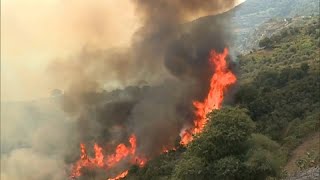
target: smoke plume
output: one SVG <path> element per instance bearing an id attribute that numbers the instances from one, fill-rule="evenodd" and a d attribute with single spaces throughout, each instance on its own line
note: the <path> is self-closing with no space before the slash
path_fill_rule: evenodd
<path id="1" fill-rule="evenodd" d="M 93 143 L 97 143 L 103 147 L 112 147 L 121 142 L 127 142 L 128 137 L 133 133 L 137 136 L 138 153 L 150 158 L 160 153 L 163 147 L 173 147 L 177 141 L 181 129 L 190 124 L 194 117 L 192 101 L 197 100 L 201 102 L 208 92 L 210 78 L 213 73 L 208 63 L 208 58 L 211 48 L 221 53 L 230 43 L 230 32 L 228 27 L 230 13 L 225 13 L 211 17 L 206 17 L 189 22 L 193 18 L 200 15 L 213 15 L 227 11 L 235 6 L 236 0 L 208 0 L 204 1 L 194 0 L 133 0 L 136 7 L 136 12 L 141 21 L 142 26 L 133 36 L 131 46 L 127 48 L 101 49 L 86 47 L 78 54 L 72 57 L 66 62 L 57 61 L 48 68 L 53 72 L 58 81 L 62 81 L 66 84 L 62 108 L 73 118 L 77 120 L 79 141 L 93 148 Z M 117 90 L 111 90 L 111 86 L 122 87 Z M 75 152 L 73 159 L 80 155 Z"/>

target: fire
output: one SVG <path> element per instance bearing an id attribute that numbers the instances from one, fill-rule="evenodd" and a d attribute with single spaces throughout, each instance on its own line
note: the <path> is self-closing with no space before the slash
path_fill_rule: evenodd
<path id="1" fill-rule="evenodd" d="M 124 144 L 119 144 L 116 148 L 116 153 L 108 156 L 107 160 L 106 164 L 107 162 L 108 167 L 113 167 L 115 165 L 130 154 L 133 155 L 135 154 L 136 144 L 136 140 L 135 136 L 133 136 L 129 138 L 129 141 L 131 145 L 131 148 L 127 148 Z"/>
<path id="2" fill-rule="evenodd" d="M 136 153 L 136 139 L 135 135 L 131 135 L 129 139 L 130 147 L 128 147 L 124 144 L 119 144 L 116 148 L 114 153 L 110 155 L 106 156 L 103 155 L 102 148 L 97 144 L 94 145 L 95 158 L 91 158 L 87 155 L 87 151 L 86 148 L 84 144 L 80 144 L 81 155 L 80 156 L 80 160 L 73 166 L 70 177 L 72 178 L 76 178 L 82 175 L 81 172 L 82 168 L 91 168 L 89 169 L 98 168 L 102 168 L 107 170 L 115 166 L 121 161 L 129 157 L 132 164 L 136 164 L 141 167 L 145 166 L 146 160 L 146 159 L 138 156 L 134 153 Z M 126 176 L 128 172 L 129 171 L 124 171 L 124 172 L 120 174 L 116 177 L 110 179 L 120 179 Z"/>
<path id="3" fill-rule="evenodd" d="M 206 125 L 208 120 L 207 121 L 206 115 L 213 110 L 220 109 L 224 98 L 224 95 L 228 87 L 236 82 L 236 76 L 229 70 L 227 65 L 226 58 L 228 54 L 228 49 L 224 49 L 223 53 L 217 53 L 214 49 L 210 53 L 210 58 L 209 60 L 210 64 L 214 70 L 214 73 L 210 81 L 210 88 L 209 92 L 207 96 L 203 102 L 195 101 L 194 100 L 193 104 L 196 110 L 195 111 L 196 119 L 192 122 L 194 123 L 192 128 L 183 131 L 181 137 L 181 144 L 186 145 L 193 140 L 193 135 L 201 133 Z"/>
<path id="4" fill-rule="evenodd" d="M 227 65 L 226 58 L 228 54 L 228 49 L 226 49 L 220 54 L 213 50 L 210 52 L 210 56 L 209 60 L 210 64 L 214 71 L 214 73 L 210 81 L 210 88 L 207 96 L 203 102 L 195 101 L 193 103 L 195 110 L 195 118 L 193 122 L 193 127 L 186 129 L 182 130 L 180 135 L 181 139 L 180 143 L 183 145 L 186 145 L 193 140 L 193 135 L 201 133 L 207 123 L 206 115 L 213 110 L 221 108 L 225 93 L 229 86 L 236 82 L 236 76 L 229 70 Z M 137 140 L 134 134 L 129 137 L 130 148 L 123 144 L 119 144 L 116 148 L 114 153 L 106 156 L 103 153 L 103 149 L 97 144 L 94 145 L 94 149 L 95 157 L 91 158 L 87 155 L 87 151 L 84 144 L 80 144 L 81 155 L 80 156 L 80 160 L 78 160 L 72 168 L 70 178 L 76 178 L 82 175 L 81 172 L 82 168 L 101 168 L 106 170 L 110 169 L 114 167 L 120 162 L 125 159 L 131 163 L 142 167 L 146 164 L 147 160 L 146 158 L 136 155 Z M 118 180 L 126 177 L 129 171 L 125 170 L 114 178 L 110 178 L 107 180 Z M 177 150 L 174 148 L 169 148 L 163 145 L 162 152 L 167 153 L 171 150 Z"/>
<path id="5" fill-rule="evenodd" d="M 104 156 L 102 152 L 102 148 L 100 147 L 96 144 L 94 146 L 95 156 L 94 163 L 99 167 L 103 167 L 104 165 L 104 161 L 103 163 Z"/>
<path id="6" fill-rule="evenodd" d="M 163 146 L 161 152 L 164 153 L 168 153 L 170 151 L 176 151 L 176 148 L 174 147 L 169 147 Z"/>
<path id="7" fill-rule="evenodd" d="M 108 178 L 108 180 L 119 180 L 127 176 L 127 175 L 129 171 L 127 170 L 121 173 L 117 176 L 114 178 Z"/>

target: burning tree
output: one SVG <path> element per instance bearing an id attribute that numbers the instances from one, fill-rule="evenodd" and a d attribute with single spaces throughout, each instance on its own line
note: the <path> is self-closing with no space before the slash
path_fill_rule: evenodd
<path id="1" fill-rule="evenodd" d="M 62 80 L 68 77 L 70 85 L 64 94 L 63 108 L 78 121 L 80 148 L 80 158 L 72 165 L 70 178 L 81 178 L 83 169 L 100 169 L 106 172 L 106 179 L 117 179 L 126 176 L 131 165 L 136 165 L 143 167 L 147 161 L 161 154 L 177 148 L 176 146 L 177 139 L 181 138 L 180 143 L 185 146 L 193 140 L 193 135 L 199 135 L 207 124 L 206 114 L 221 107 L 224 99 L 229 89 L 236 81 L 236 77 L 232 70 L 228 47 L 230 34 L 228 30 L 229 13 L 217 15 L 232 8 L 236 5 L 237 0 L 223 1 L 210 0 L 204 1 L 192 0 L 188 1 L 174 0 L 166 0 L 162 1 L 154 0 L 135 0 L 134 2 L 137 6 L 137 14 L 142 18 L 141 27 L 134 35 L 132 43 L 129 48 L 119 50 L 84 52 L 71 63 L 65 65 Z M 115 81 L 126 87 L 124 90 L 116 90 L 109 93 L 100 92 L 107 83 Z M 199 20 L 196 24 L 184 24 L 189 21 L 206 14 L 216 15 L 208 21 Z M 140 86 L 141 79 L 147 82 L 149 86 Z"/>
<path id="2" fill-rule="evenodd" d="M 209 62 L 214 72 L 210 80 L 210 88 L 206 97 L 203 102 L 198 101 L 194 101 L 193 104 L 196 110 L 195 112 L 195 118 L 193 126 L 186 130 L 182 130 L 181 143 L 182 145 L 186 145 L 193 140 L 193 136 L 201 133 L 204 129 L 208 121 L 206 115 L 213 110 L 220 109 L 224 98 L 224 95 L 228 89 L 228 87 L 236 82 L 236 78 L 234 74 L 228 69 L 228 65 L 226 59 L 228 54 L 228 50 L 226 48 L 222 54 L 215 52 L 217 51 L 212 50 L 210 54 Z M 145 165 L 147 158 L 140 158 L 146 156 L 144 155 L 140 156 L 136 154 L 137 142 L 136 136 L 133 134 L 129 137 L 130 147 L 128 147 L 124 144 L 120 144 L 116 146 L 115 153 L 108 155 L 104 155 L 101 147 L 97 144 L 94 145 L 94 149 L 95 157 L 90 157 L 88 156 L 86 148 L 84 144 L 81 144 L 80 147 L 81 151 L 80 160 L 73 166 L 70 178 L 76 178 L 82 175 L 81 170 L 84 168 L 101 168 L 107 171 L 112 168 L 116 166 L 123 161 L 127 161 L 132 164 L 136 164 L 142 167 Z M 124 177 L 128 174 L 128 170 L 124 170 L 114 178 L 109 178 L 109 180 L 119 179 Z M 169 148 L 165 148 L 160 151 L 167 152 Z M 175 150 L 175 147 L 170 148 Z"/>

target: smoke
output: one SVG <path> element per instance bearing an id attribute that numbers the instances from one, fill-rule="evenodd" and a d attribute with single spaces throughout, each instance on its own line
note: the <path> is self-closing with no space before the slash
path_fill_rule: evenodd
<path id="1" fill-rule="evenodd" d="M 128 46 L 132 35 L 140 25 L 135 15 L 133 5 L 131 0 L 33 0 L 26 1 L 24 0 L 1 0 L 1 7 L 1 101 L 11 101 L 32 100 L 47 97 L 52 89 L 59 87 L 63 88 L 64 83 L 51 80 L 45 68 L 57 58 L 63 57 L 64 60 L 80 51 L 82 47 L 87 45 L 96 49 L 105 49 L 118 46 Z"/>
<path id="2" fill-rule="evenodd" d="M 159 153 L 163 147 L 173 147 L 182 128 L 193 120 L 193 100 L 202 100 L 208 91 L 209 80 L 213 72 L 208 63 L 208 56 L 211 48 L 221 52 L 223 48 L 228 47 L 230 42 L 229 19 L 230 14 L 226 13 L 212 17 L 201 18 L 196 21 L 187 22 L 200 14 L 216 14 L 227 11 L 235 6 L 236 0 L 211 0 L 205 1 L 191 0 L 187 1 L 179 0 L 172 1 L 166 0 L 162 1 L 154 0 L 134 0 L 137 13 L 142 25 L 133 36 L 131 46 L 127 48 L 110 49 L 106 50 L 86 47 L 78 54 L 74 56 L 68 61 L 57 61 L 48 69 L 54 73 L 54 77 L 66 84 L 63 107 L 72 117 L 78 120 L 78 130 L 81 141 L 92 147 L 93 142 L 97 142 L 103 146 L 107 144 L 111 146 L 121 142 L 126 142 L 129 135 L 133 133 L 137 136 L 138 144 L 138 153 L 151 157 Z M 110 86 L 122 89 L 110 91 Z"/>
<path id="3" fill-rule="evenodd" d="M 1 162 L 3 166 L 2 179 L 30 179 L 34 180 L 47 179 L 57 180 L 66 178 L 64 170 L 79 157 L 79 151 L 75 146 L 81 142 L 92 148 L 95 142 L 109 150 L 120 142 L 127 142 L 128 137 L 133 133 L 137 136 L 138 153 L 150 157 L 157 155 L 163 147 L 170 147 L 174 146 L 181 130 L 193 120 L 193 100 L 202 100 L 207 93 L 210 76 L 213 72 L 208 65 L 208 56 L 211 49 L 219 51 L 228 46 L 230 42 L 229 21 L 230 14 L 226 13 L 212 17 L 198 18 L 202 16 L 213 15 L 227 11 L 235 6 L 236 0 L 209 0 L 205 1 L 193 0 L 133 0 L 137 15 L 140 21 L 140 28 L 135 32 L 130 41 L 130 46 L 126 48 L 107 48 L 97 39 L 101 36 L 113 39 L 117 39 L 112 32 L 103 33 L 107 29 L 112 29 L 113 25 L 106 27 L 99 27 L 105 15 L 97 13 L 83 22 L 87 22 L 88 32 L 95 32 L 92 38 L 91 33 L 83 35 L 94 42 L 84 47 L 79 53 L 56 60 L 47 67 L 54 84 L 58 84 L 64 91 L 61 107 L 70 119 L 72 123 L 62 118 L 52 119 L 38 126 L 36 131 L 28 132 L 25 146 L 14 148 L 4 155 Z M 28 124 L 27 120 L 24 124 L 19 122 L 11 123 L 12 128 L 18 125 Z M 7 137 L 16 137 L 21 135 L 8 133 Z M 112 43 L 107 40 L 105 44 Z M 107 19 L 112 19 L 109 14 Z M 21 143 L 18 139 L 16 144 Z"/>
<path id="4" fill-rule="evenodd" d="M 32 102 L 13 102 L 1 103 L 1 179 L 6 180 L 18 180 L 22 179 L 39 180 L 47 179 L 54 180 L 58 180 L 65 179 L 66 175 L 66 164 L 70 151 L 77 151 L 78 145 L 75 143 L 80 140 L 75 136 L 76 132 L 75 123 L 68 119 L 58 106 L 58 99 L 44 99 Z"/>

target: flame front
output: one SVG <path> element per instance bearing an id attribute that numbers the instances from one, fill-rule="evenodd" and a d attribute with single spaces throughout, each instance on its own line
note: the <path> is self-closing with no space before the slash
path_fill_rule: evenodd
<path id="1" fill-rule="evenodd" d="M 193 103 L 195 110 L 195 118 L 193 122 L 193 127 L 185 129 L 181 132 L 181 139 L 180 143 L 183 145 L 186 145 L 193 140 L 193 135 L 201 133 L 207 123 L 206 115 L 213 110 L 221 108 L 222 103 L 226 92 L 229 86 L 236 82 L 236 76 L 228 69 L 228 65 L 226 61 L 226 57 L 228 56 L 228 49 L 225 49 L 221 54 L 213 50 L 210 53 L 209 63 L 214 72 L 211 78 L 210 83 L 210 88 L 207 96 L 203 102 L 195 101 Z M 72 178 L 76 178 L 82 175 L 81 172 L 82 168 L 87 168 L 91 169 L 96 168 L 101 168 L 106 170 L 110 169 L 114 167 L 120 162 L 125 159 L 129 159 L 130 163 L 143 167 L 147 161 L 147 159 L 143 157 L 136 155 L 136 151 L 137 143 L 136 137 L 133 133 L 129 139 L 130 147 L 128 147 L 124 144 L 119 144 L 116 148 L 114 153 L 107 156 L 103 155 L 103 149 L 97 144 L 94 145 L 95 158 L 88 157 L 85 145 L 80 143 L 81 156 L 80 154 L 80 160 L 76 162 L 72 169 L 70 177 Z M 127 176 L 129 170 L 125 170 L 114 178 L 110 178 L 107 180 L 118 180 L 123 178 Z M 175 148 L 168 148 L 164 145 L 161 152 L 167 153 L 170 149 L 175 151 Z"/>
<path id="2" fill-rule="evenodd" d="M 94 147 L 95 157 L 93 158 L 88 157 L 87 152 L 85 145 L 81 143 L 80 146 L 81 153 L 79 161 L 75 163 L 75 164 L 72 169 L 70 177 L 72 178 L 76 178 L 82 175 L 81 172 L 82 168 L 87 168 L 91 169 L 96 168 L 102 168 L 107 170 L 114 167 L 121 161 L 127 158 L 129 158 L 132 164 L 136 164 L 141 167 L 145 165 L 146 159 L 140 157 L 135 154 L 136 152 L 136 139 L 135 135 L 131 135 L 129 139 L 129 141 L 131 146 L 129 147 L 128 147 L 124 144 L 119 144 L 116 148 L 114 153 L 105 157 L 102 152 L 102 148 L 97 144 L 94 145 Z M 114 178 L 108 178 L 111 180 L 115 180 L 120 179 L 124 177 L 128 174 L 128 171 L 125 171 L 120 174 Z"/>
<path id="3" fill-rule="evenodd" d="M 196 110 L 195 109 L 195 114 L 196 118 L 193 122 L 193 127 L 188 129 L 183 130 L 181 134 L 181 139 L 180 143 L 183 145 L 186 145 L 193 140 L 193 136 L 202 132 L 208 120 L 207 121 L 206 115 L 213 110 L 220 109 L 224 98 L 224 94 L 225 94 L 228 87 L 236 82 L 236 76 L 229 70 L 227 65 L 226 58 L 228 55 L 228 49 L 224 49 L 223 53 L 217 53 L 214 49 L 210 53 L 210 57 L 209 62 L 211 66 L 214 70 L 214 73 L 210 81 L 210 87 L 209 92 L 207 96 L 203 102 L 196 101 L 192 102 Z"/>

